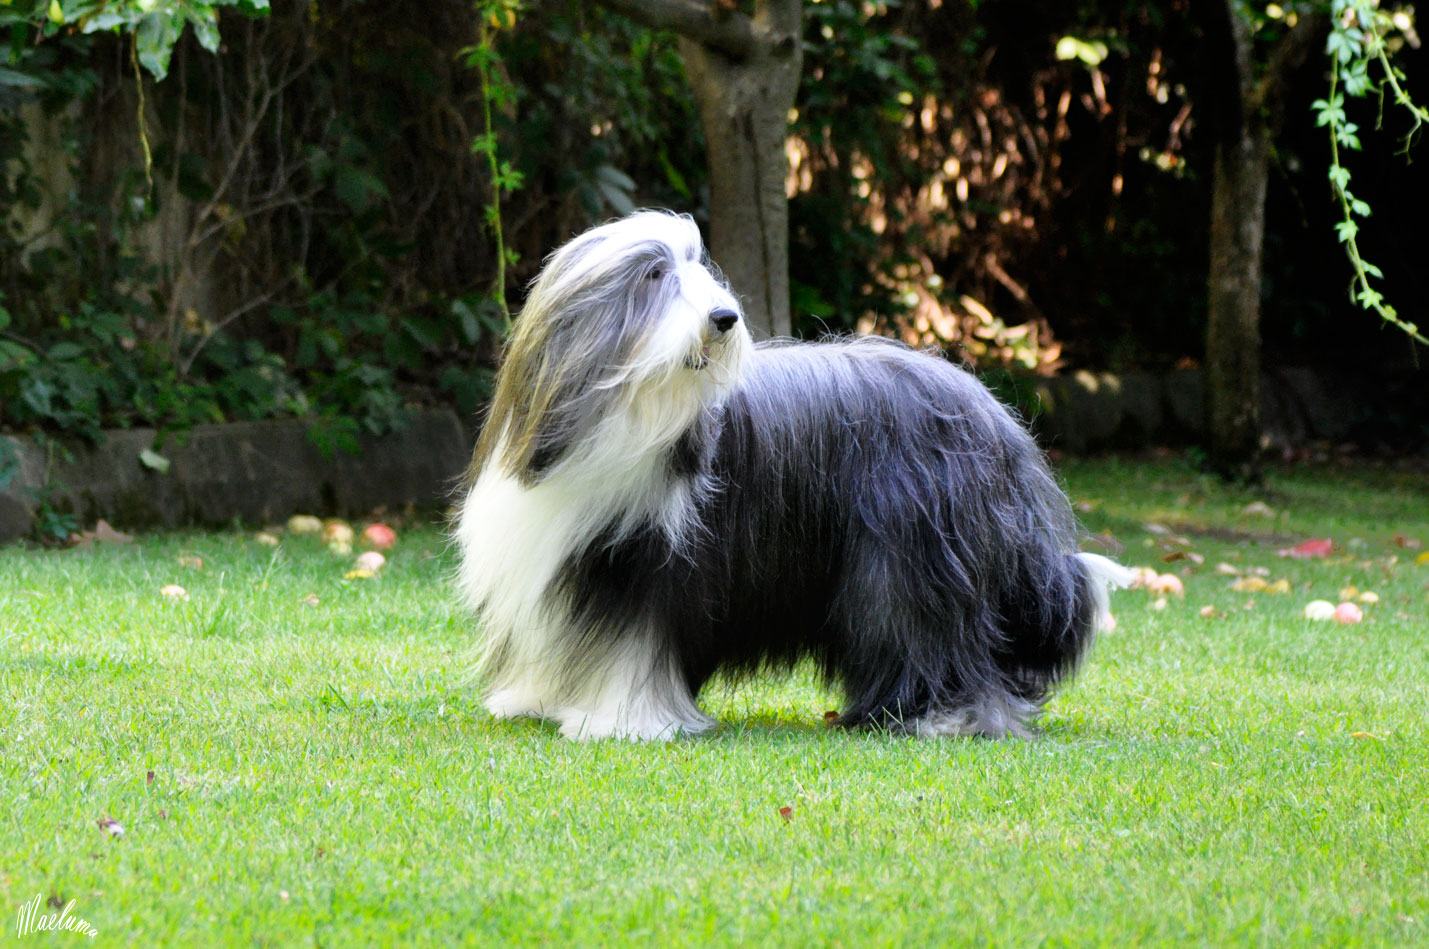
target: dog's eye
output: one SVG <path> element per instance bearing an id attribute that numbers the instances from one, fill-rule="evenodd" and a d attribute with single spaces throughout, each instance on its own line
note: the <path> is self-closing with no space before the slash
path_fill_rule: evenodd
<path id="1" fill-rule="evenodd" d="M 655 281 L 659 280 L 664 276 L 665 272 L 663 268 L 657 266 L 647 272 L 646 279 L 650 281 Z"/>

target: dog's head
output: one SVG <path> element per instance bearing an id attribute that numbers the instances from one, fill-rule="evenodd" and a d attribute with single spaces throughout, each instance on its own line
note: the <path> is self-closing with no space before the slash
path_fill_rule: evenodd
<path id="1" fill-rule="evenodd" d="M 553 253 L 534 282 L 510 340 L 486 424 L 473 461 L 472 478 L 492 460 L 528 485 L 536 482 L 578 447 L 598 439 L 629 455 L 673 444 L 700 412 L 735 384 L 752 342 L 737 300 L 705 256 L 697 227 L 689 217 L 645 210 L 585 232 Z"/>

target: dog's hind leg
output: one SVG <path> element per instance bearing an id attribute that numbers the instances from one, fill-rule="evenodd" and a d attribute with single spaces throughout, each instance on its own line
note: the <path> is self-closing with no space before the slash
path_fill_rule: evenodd
<path id="1" fill-rule="evenodd" d="M 979 736 L 991 738 L 1018 737 L 1025 738 L 1031 735 L 1030 724 L 1040 711 L 1040 704 L 1001 690 L 994 690 L 969 698 L 966 702 L 946 709 L 935 709 L 914 720 L 905 723 L 905 729 L 910 733 L 924 738 L 949 736 Z"/>

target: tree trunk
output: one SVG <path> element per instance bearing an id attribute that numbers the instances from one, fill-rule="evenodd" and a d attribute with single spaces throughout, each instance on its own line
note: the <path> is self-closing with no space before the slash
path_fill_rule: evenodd
<path id="1" fill-rule="evenodd" d="M 751 17 L 706 0 L 598 0 L 643 25 L 678 32 L 682 53 L 707 142 L 710 181 L 710 252 L 744 305 L 746 318 L 758 336 L 789 335 L 787 160 L 785 151 L 789 113 L 794 103 L 802 64 L 802 0 L 755 0 Z"/>
<path id="2" fill-rule="evenodd" d="M 758 44 L 751 56 L 738 61 L 718 50 L 687 38 L 681 40 L 682 52 L 707 141 L 710 182 L 710 238 L 712 255 L 743 302 L 748 321 L 759 336 L 787 336 L 792 332 L 789 304 L 787 161 L 785 150 L 789 111 L 793 106 L 801 69 L 800 0 L 763 0 L 756 6 L 755 23 L 765 27 L 772 42 Z"/>
<path id="3" fill-rule="evenodd" d="M 1206 402 L 1208 414 L 1209 460 L 1218 473 L 1235 480 L 1252 481 L 1258 477 L 1262 449 L 1260 422 L 1260 303 L 1266 191 L 1269 167 L 1268 131 L 1257 117 L 1247 116 L 1237 135 L 1226 137 L 1216 146 L 1213 183 L 1206 351 Z"/>
<path id="4" fill-rule="evenodd" d="M 1206 349 L 1206 395 L 1209 463 L 1226 479 L 1255 482 L 1260 478 L 1264 447 L 1260 425 L 1260 305 L 1267 188 L 1273 139 L 1282 124 L 1286 89 L 1292 75 L 1329 24 L 1324 14 L 1304 14 L 1274 45 L 1265 66 L 1257 75 L 1253 30 L 1233 0 L 1226 0 L 1217 13 L 1225 18 L 1209 28 L 1217 68 L 1227 74 L 1218 98 L 1220 111 L 1214 160 Z"/>

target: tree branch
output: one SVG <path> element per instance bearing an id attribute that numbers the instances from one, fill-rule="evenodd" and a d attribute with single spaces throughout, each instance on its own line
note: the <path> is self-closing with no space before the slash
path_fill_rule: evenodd
<path id="1" fill-rule="evenodd" d="M 760 31 L 749 18 L 741 14 L 719 12 L 712 3 L 695 0 L 596 0 L 601 4 L 649 28 L 672 31 L 739 59 L 746 59 L 752 54 L 760 39 Z"/>

